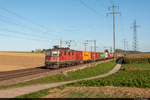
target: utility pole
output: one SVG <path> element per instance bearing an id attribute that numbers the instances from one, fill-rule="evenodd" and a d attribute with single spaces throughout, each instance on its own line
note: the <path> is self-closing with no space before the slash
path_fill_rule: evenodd
<path id="1" fill-rule="evenodd" d="M 95 50 L 94 57 L 94 62 L 96 59 L 96 40 L 94 40 L 94 52 Z"/>
<path id="2" fill-rule="evenodd" d="M 63 40 L 65 41 L 61 40 L 60 41 L 60 46 L 61 48 L 63 43 L 65 43 L 66 46 L 67 44 L 68 48 L 70 48 L 71 44 L 71 42 L 74 42 L 74 40 Z"/>
<path id="3" fill-rule="evenodd" d="M 93 50 L 93 46 L 91 46 L 91 53 Z"/>
<path id="4" fill-rule="evenodd" d="M 62 40 L 60 40 L 60 49 L 62 46 Z"/>
<path id="5" fill-rule="evenodd" d="M 86 40 L 86 43 L 90 42 L 94 42 L 94 53 L 95 51 L 94 56 L 94 60 L 96 60 L 96 47 L 97 49 L 96 44 L 96 40 Z"/>
<path id="6" fill-rule="evenodd" d="M 137 49 L 137 28 L 140 26 L 136 24 L 136 20 L 134 20 L 133 27 L 132 26 L 133 30 L 133 49 L 136 53 Z"/>
<path id="7" fill-rule="evenodd" d="M 124 52 L 126 55 L 126 39 L 123 40 L 124 48 Z"/>
<path id="8" fill-rule="evenodd" d="M 128 41 L 126 41 L 126 54 L 129 54 L 127 53 L 128 51 Z"/>
<path id="9" fill-rule="evenodd" d="M 88 44 L 87 42 L 84 43 L 85 50 L 86 52 L 86 48 Z"/>
<path id="10" fill-rule="evenodd" d="M 128 50 L 128 40 L 127 42 L 127 52 Z"/>
<path id="11" fill-rule="evenodd" d="M 120 12 L 116 12 L 116 8 L 120 9 L 119 8 L 119 6 L 115 6 L 114 4 L 108 8 L 108 10 L 112 10 L 112 12 L 107 13 L 107 17 L 110 13 L 111 14 L 113 15 L 113 44 L 114 48 L 113 46 L 114 53 L 114 57 L 115 57 L 116 45 L 115 46 L 116 42 L 116 40 L 115 33 L 116 35 L 115 30 L 115 16 L 116 14 L 120 14 Z"/>
<path id="12" fill-rule="evenodd" d="M 71 42 L 73 42 L 73 40 L 67 40 L 63 42 L 67 43 L 65 44 L 68 45 L 69 49 L 71 45 Z"/>

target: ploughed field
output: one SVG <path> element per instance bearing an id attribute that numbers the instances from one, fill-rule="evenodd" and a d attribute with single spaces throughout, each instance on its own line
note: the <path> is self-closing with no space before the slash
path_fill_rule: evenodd
<path id="1" fill-rule="evenodd" d="M 19 70 L 20 69 L 35 68 L 35 67 L 44 66 L 45 55 L 44 54 L 36 53 L 25 53 L 9 52 L 0 52 L 0 72 L 3 71 Z"/>
<path id="2" fill-rule="evenodd" d="M 130 58 L 150 58 L 150 53 L 145 53 L 147 54 L 129 54 L 125 57 Z"/>

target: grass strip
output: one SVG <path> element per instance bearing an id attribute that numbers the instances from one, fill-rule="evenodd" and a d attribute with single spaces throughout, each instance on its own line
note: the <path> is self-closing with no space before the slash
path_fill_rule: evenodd
<path id="1" fill-rule="evenodd" d="M 45 90 L 40 90 L 40 91 L 29 94 L 26 94 L 21 96 L 15 97 L 20 99 L 23 98 L 39 98 L 45 96 L 49 94 L 49 89 L 43 89 Z"/>

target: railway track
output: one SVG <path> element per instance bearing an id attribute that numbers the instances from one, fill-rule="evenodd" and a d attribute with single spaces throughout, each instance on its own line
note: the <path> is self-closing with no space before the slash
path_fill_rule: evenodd
<path id="1" fill-rule="evenodd" d="M 0 72 L 0 81 L 9 80 L 10 79 L 22 77 L 31 75 L 43 73 L 48 72 L 53 70 L 39 68 L 33 68 L 31 69 L 18 70 L 5 72 Z"/>
<path id="2" fill-rule="evenodd" d="M 3 81 L 16 78 L 20 78 L 21 77 L 33 75 L 40 74 L 48 72 L 52 72 L 53 71 L 57 72 L 61 70 L 65 70 L 70 69 L 67 67 L 66 67 L 59 69 L 45 69 L 41 67 L 37 67 L 39 68 L 35 68 L 27 69 L 17 70 L 5 72 L 0 72 L 0 81 Z M 70 66 L 70 68 L 73 67 L 74 66 Z"/>

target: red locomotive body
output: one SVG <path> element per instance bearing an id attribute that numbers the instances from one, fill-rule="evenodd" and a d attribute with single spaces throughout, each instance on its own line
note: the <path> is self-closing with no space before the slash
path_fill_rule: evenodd
<path id="1" fill-rule="evenodd" d="M 68 48 L 53 48 L 55 49 L 50 49 L 46 51 L 45 64 L 47 68 L 56 68 L 62 66 L 73 65 L 77 64 L 82 61 L 82 51 L 77 51 L 71 50 Z"/>

